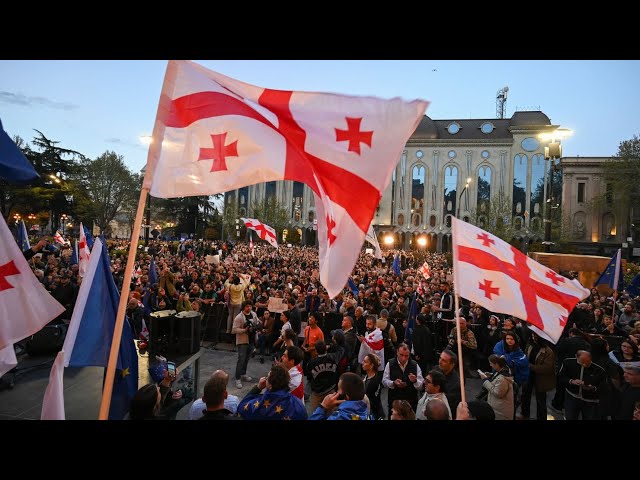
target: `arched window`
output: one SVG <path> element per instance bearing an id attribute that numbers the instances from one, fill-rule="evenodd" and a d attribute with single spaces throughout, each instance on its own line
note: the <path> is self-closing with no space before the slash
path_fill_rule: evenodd
<path id="1" fill-rule="evenodd" d="M 456 196 L 458 179 L 458 168 L 455 166 L 446 166 L 444 174 L 444 185 L 443 206 L 444 204 L 443 213 L 443 217 L 449 214 L 455 214 L 456 210 L 456 204 L 457 200 Z"/>
<path id="2" fill-rule="evenodd" d="M 490 167 L 485 165 L 486 166 L 481 166 L 478 170 L 477 201 L 477 207 L 478 211 L 485 211 L 490 201 L 491 193 L 491 188 L 492 172 Z"/>
<path id="3" fill-rule="evenodd" d="M 544 180 L 545 164 L 544 155 L 540 154 L 535 154 L 532 158 L 531 176 L 530 193 L 531 191 L 530 200 L 530 218 L 538 217 L 542 216 L 544 200 L 543 196 L 544 194 Z"/>
<path id="4" fill-rule="evenodd" d="M 424 166 L 420 165 L 415 165 L 412 170 L 412 199 L 411 208 L 413 223 L 414 225 L 418 226 L 424 212 L 424 196 L 425 178 L 426 170 Z M 419 216 L 417 220 L 415 214 Z"/>
<path id="5" fill-rule="evenodd" d="M 522 154 L 517 154 L 514 159 L 513 199 L 513 204 L 512 215 L 522 215 L 526 208 L 527 168 L 527 163 L 528 159 L 526 155 Z"/>

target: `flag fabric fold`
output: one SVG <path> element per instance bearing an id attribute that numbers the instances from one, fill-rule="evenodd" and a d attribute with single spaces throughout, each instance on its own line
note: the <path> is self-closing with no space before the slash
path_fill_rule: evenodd
<path id="1" fill-rule="evenodd" d="M 408 318 L 408 322 L 407 327 L 405 331 L 405 341 L 411 348 L 412 336 L 415 329 L 415 325 L 417 313 L 417 308 L 416 297 L 414 294 L 410 306 Z"/>
<path id="2" fill-rule="evenodd" d="M 70 264 L 73 265 L 78 264 L 78 242 L 76 239 L 74 243 L 74 247 L 72 250 L 72 255 L 70 260 Z"/>
<path id="3" fill-rule="evenodd" d="M 596 282 L 595 281 L 594 287 L 605 286 L 614 291 L 622 290 L 622 278 L 623 272 L 621 266 L 621 249 L 618 249 L 611 259 L 609 263 Z"/>
<path id="4" fill-rule="evenodd" d="M 396 254 L 392 266 L 392 270 L 394 274 L 394 275 L 398 276 L 402 275 L 401 274 L 400 257 L 399 254 Z"/>
<path id="5" fill-rule="evenodd" d="M 0 214 L 0 350 L 7 349 L 0 356 L 0 370 L 0 376 L 15 366 L 13 344 L 38 332 L 49 322 L 65 311 L 64 307 L 49 294 L 33 273 L 29 265 L 2 216 Z"/>
<path id="6" fill-rule="evenodd" d="M 65 245 L 69 243 L 68 241 L 64 239 L 60 232 L 57 230 L 54 235 L 53 237 L 54 241 L 62 245 Z"/>
<path id="7" fill-rule="evenodd" d="M 381 249 L 374 230 L 373 225 L 370 225 L 367 233 L 364 239 L 371 244 L 374 248 L 374 257 L 378 259 L 382 259 L 382 254 Z"/>
<path id="8" fill-rule="evenodd" d="M 0 120 L 0 177 L 13 183 L 26 183 L 37 179 L 40 177 L 33 166 L 9 136 L 4 130 Z"/>
<path id="9" fill-rule="evenodd" d="M 409 102 L 396 98 L 389 100 L 322 93 L 274 90 L 251 85 L 220 74 L 188 61 L 170 61 L 167 68 L 147 163 L 144 185 L 153 196 L 164 198 L 215 194 L 262 182 L 289 180 L 305 183 L 314 192 L 318 223 L 320 279 L 332 298 L 340 292 L 353 268 L 379 201 L 391 179 L 392 173 L 407 141 L 423 117 L 428 102 L 420 100 Z"/>
<path id="10" fill-rule="evenodd" d="M 380 369 L 384 369 L 385 364 L 384 353 L 384 340 L 382 332 L 379 328 L 375 328 L 372 332 L 367 332 L 364 336 L 358 355 L 358 362 L 362 363 L 366 354 L 371 353 L 379 357 L 381 362 Z"/>
<path id="11" fill-rule="evenodd" d="M 422 274 L 423 277 L 427 280 L 431 278 L 430 269 L 426 261 L 425 261 L 422 266 L 418 269 L 418 272 Z"/>
<path id="12" fill-rule="evenodd" d="M 452 217 L 453 274 L 455 285 L 455 292 L 466 299 L 476 303 L 495 313 L 509 314 L 528 322 L 531 327 L 553 343 L 557 342 L 561 335 L 570 313 L 578 302 L 589 295 L 590 291 L 582 286 L 577 280 L 570 280 L 531 259 L 512 246 L 495 236 L 470 224 Z"/>
<path id="13" fill-rule="evenodd" d="M 241 218 L 247 229 L 254 230 L 258 235 L 261 239 L 266 241 L 276 248 L 278 248 L 277 237 L 275 230 L 271 227 L 263 223 L 256 219 L 248 218 Z"/>
<path id="14" fill-rule="evenodd" d="M 148 280 L 150 284 L 153 285 L 158 284 L 158 278 L 157 271 L 154 258 L 153 257 L 150 264 Z"/>
<path id="15" fill-rule="evenodd" d="M 85 225 L 83 228 L 83 230 L 86 238 L 86 242 L 89 249 L 90 250 L 92 249 L 94 244 L 94 240 L 90 231 Z"/>
<path id="16" fill-rule="evenodd" d="M 23 220 L 17 225 L 17 242 L 21 250 L 24 251 L 31 248 L 26 228 Z"/>
<path id="17" fill-rule="evenodd" d="M 64 367 L 107 366 L 113 337 L 119 300 L 119 294 L 110 269 L 111 265 L 106 248 L 101 239 L 97 239 L 92 257 L 80 288 L 67 335 L 62 349 L 56 357 L 43 402 L 41 418 L 45 420 L 52 419 L 65 419 L 63 377 Z M 137 391 L 138 375 L 138 358 L 129 322 L 125 317 L 109 415 L 109 419 L 123 419 L 128 411 L 130 400 Z"/>
<path id="18" fill-rule="evenodd" d="M 79 235 L 80 235 L 78 247 L 79 273 L 80 277 L 84 277 L 87 270 L 90 259 L 90 250 L 87 241 L 86 232 L 84 228 L 82 223 L 80 223 L 80 230 Z"/>
<path id="19" fill-rule="evenodd" d="M 637 274 L 632 280 L 630 284 L 626 289 L 627 292 L 634 297 L 636 297 L 640 296 L 640 274 Z"/>
<path id="20" fill-rule="evenodd" d="M 357 298 L 359 291 L 358 287 L 355 283 L 351 277 L 349 277 L 348 282 L 349 289 L 350 289 L 354 296 L 355 297 Z"/>

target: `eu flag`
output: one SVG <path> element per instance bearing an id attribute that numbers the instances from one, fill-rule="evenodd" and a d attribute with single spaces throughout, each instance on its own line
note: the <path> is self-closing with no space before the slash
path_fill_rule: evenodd
<path id="1" fill-rule="evenodd" d="M 31 248 L 28 237 L 24 221 L 21 221 L 17 228 L 17 242 L 21 250 L 23 251 L 27 250 Z"/>
<path id="2" fill-rule="evenodd" d="M 153 285 L 158 284 L 158 277 L 155 262 L 153 258 L 152 258 L 150 266 L 148 279 L 150 284 Z"/>
<path id="3" fill-rule="evenodd" d="M 348 282 L 349 289 L 350 289 L 354 296 L 355 297 L 357 297 L 358 296 L 359 290 L 357 286 L 351 277 L 349 277 Z"/>
<path id="4" fill-rule="evenodd" d="M 397 276 L 400 276 L 401 274 L 400 262 L 400 258 L 398 254 L 396 254 L 392 265 L 392 269 L 393 273 Z"/>
<path id="5" fill-rule="evenodd" d="M 409 311 L 408 322 L 407 327 L 405 331 L 405 343 L 411 347 L 412 335 L 415 328 L 415 324 L 417 313 L 417 309 L 416 296 L 414 292 L 412 299 Z"/>
<path id="6" fill-rule="evenodd" d="M 4 130 L 0 120 L 0 177 L 14 183 L 24 183 L 36 180 L 39 176 L 32 164 L 27 159 L 18 147 Z"/>
<path id="7" fill-rule="evenodd" d="M 638 274 L 632 279 L 631 283 L 626 289 L 627 292 L 634 297 L 636 297 L 640 296 L 640 274 Z"/>
<path id="8" fill-rule="evenodd" d="M 90 250 L 91 249 L 92 249 L 94 244 L 94 240 L 89 230 L 86 226 L 83 226 L 84 230 L 86 239 L 86 243 Z"/>
<path id="9" fill-rule="evenodd" d="M 621 249 L 618 249 L 603 272 L 594 285 L 595 287 L 602 286 L 607 286 L 614 291 L 622 290 L 622 274 L 623 274 L 621 266 Z"/>
<path id="10" fill-rule="evenodd" d="M 107 367 L 113 338 L 120 295 L 116 287 L 110 268 L 110 261 L 105 244 L 98 239 L 79 292 L 69 328 L 62 351 L 64 366 L 82 367 L 91 366 Z M 131 327 L 125 317 L 118 357 L 109 414 L 109 419 L 123 419 L 129 410 L 129 405 L 138 388 L 138 358 Z M 52 376 L 43 403 L 43 419 L 64 419 L 64 404 L 61 374 L 56 385 L 52 385 Z M 57 394 L 49 394 L 49 389 Z M 57 365 L 60 358 L 56 358 Z"/>

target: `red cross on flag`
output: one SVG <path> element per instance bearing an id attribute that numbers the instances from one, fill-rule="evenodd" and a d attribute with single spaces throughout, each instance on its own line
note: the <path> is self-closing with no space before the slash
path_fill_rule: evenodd
<path id="1" fill-rule="evenodd" d="M 526 256 L 517 249 L 491 234 L 463 221 L 452 218 L 453 271 L 456 292 L 461 296 L 482 306 L 495 313 L 509 314 L 526 321 L 536 332 L 554 343 L 558 341 L 569 314 L 578 302 L 587 297 L 591 293 L 576 280 L 569 280 Z"/>
<path id="2" fill-rule="evenodd" d="M 258 235 L 261 239 L 266 241 L 276 248 L 278 248 L 277 238 L 275 230 L 271 227 L 263 223 L 258 220 L 249 218 L 241 218 L 247 228 L 256 231 Z"/>
<path id="3" fill-rule="evenodd" d="M 322 93 L 275 90 L 251 85 L 220 74 L 188 61 L 170 61 L 167 68 L 148 158 L 144 187 L 154 196 L 164 198 L 215 194 L 262 182 L 288 180 L 305 183 L 314 191 L 317 212 L 321 281 L 333 298 L 342 290 L 354 266 L 373 215 L 407 141 L 423 117 L 428 102 L 420 100 L 409 102 L 396 98 L 390 100 Z"/>
<path id="4" fill-rule="evenodd" d="M 2 216 L 0 214 L 0 377 L 17 365 L 17 361 L 14 350 L 13 344 L 38 332 L 48 323 L 65 311 L 64 307 L 49 294 L 33 273 L 26 259 L 14 239 Z"/>

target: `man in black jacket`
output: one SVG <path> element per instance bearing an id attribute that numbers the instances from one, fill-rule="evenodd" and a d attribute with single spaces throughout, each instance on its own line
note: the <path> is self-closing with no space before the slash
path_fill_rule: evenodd
<path id="1" fill-rule="evenodd" d="M 570 420 L 577 420 L 581 412 L 583 420 L 593 420 L 597 418 L 599 398 L 599 390 L 601 386 L 605 382 L 606 372 L 600 365 L 593 363 L 591 353 L 585 350 L 579 350 L 574 358 L 564 359 L 559 373 L 561 385 L 565 387 L 565 419 Z"/>
<path id="2" fill-rule="evenodd" d="M 334 392 L 336 388 L 338 380 L 337 373 L 337 364 L 332 355 L 327 355 L 327 348 L 324 340 L 318 340 L 315 344 L 315 348 L 318 355 L 308 363 L 307 377 L 312 391 L 308 411 L 309 413 L 313 413 L 327 395 Z"/>

